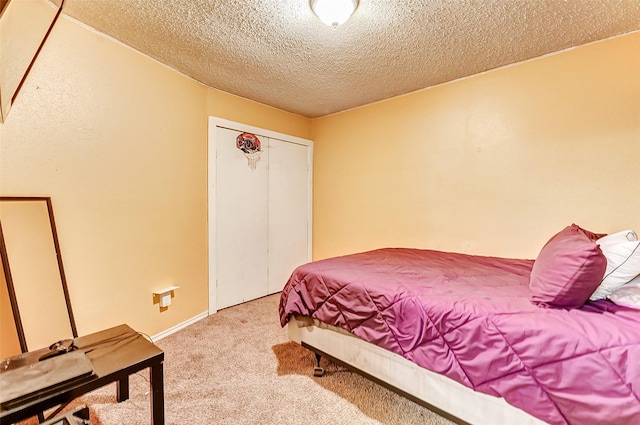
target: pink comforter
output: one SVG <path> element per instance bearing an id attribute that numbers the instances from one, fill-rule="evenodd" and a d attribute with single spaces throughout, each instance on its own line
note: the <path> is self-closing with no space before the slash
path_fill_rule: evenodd
<path id="1" fill-rule="evenodd" d="M 507 402 L 551 424 L 640 424 L 640 311 L 617 306 L 608 301 L 589 303 L 580 309 L 569 310 L 540 308 L 530 303 L 528 283 L 533 261 L 475 256 L 416 249 L 382 249 L 374 251 L 312 262 L 296 269 L 282 292 L 279 311 L 282 326 L 286 324 L 292 314 L 309 316 L 340 327 L 367 341 L 399 354 L 425 368 L 447 376 L 477 391 L 505 398 Z"/>

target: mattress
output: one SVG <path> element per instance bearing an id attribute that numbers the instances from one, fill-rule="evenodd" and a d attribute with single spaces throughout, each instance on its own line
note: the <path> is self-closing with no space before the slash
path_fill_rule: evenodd
<path id="1" fill-rule="evenodd" d="M 580 309 L 565 310 L 538 307 L 530 302 L 528 283 L 533 261 L 476 256 L 435 251 L 396 248 L 378 250 L 312 262 L 296 269 L 283 290 L 280 303 L 280 317 L 283 327 L 292 315 L 308 316 L 341 328 L 367 342 L 397 354 L 423 368 L 445 376 L 475 391 L 502 398 L 508 403 L 552 424 L 583 423 L 631 424 L 640 421 L 640 366 L 628 359 L 640 358 L 640 312 L 615 305 L 607 301 L 590 302 Z"/>

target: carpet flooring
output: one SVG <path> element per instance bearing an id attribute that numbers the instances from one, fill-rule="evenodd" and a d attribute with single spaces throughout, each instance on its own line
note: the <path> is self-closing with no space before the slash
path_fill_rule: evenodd
<path id="1" fill-rule="evenodd" d="M 165 416 L 167 425 L 196 424 L 337 425 L 341 424 L 432 425 L 451 425 L 450 421 L 354 373 L 350 372 L 323 359 L 326 375 L 320 378 L 313 376 L 314 357 L 312 353 L 296 344 L 288 341 L 286 330 L 279 327 L 278 308 L 279 295 L 273 295 L 220 311 L 157 342 L 158 346 L 165 351 Z M 150 424 L 149 376 L 146 371 L 130 377 L 130 399 L 119 404 L 115 400 L 115 384 L 107 386 L 86 395 L 77 401 L 90 405 L 93 425 Z"/>

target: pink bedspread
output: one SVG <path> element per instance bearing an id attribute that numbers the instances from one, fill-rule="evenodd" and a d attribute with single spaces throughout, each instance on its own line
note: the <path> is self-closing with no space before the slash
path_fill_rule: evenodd
<path id="1" fill-rule="evenodd" d="M 505 398 L 507 402 L 551 424 L 640 424 L 640 311 L 617 306 L 607 300 L 590 303 L 579 309 L 568 310 L 539 308 L 530 302 L 528 283 L 533 261 L 476 256 L 425 250 L 403 249 L 382 249 L 374 251 L 312 262 L 296 269 L 282 292 L 279 313 L 283 327 L 292 314 L 309 316 L 340 327 L 367 341 L 399 354 L 425 368 L 447 376 L 477 391 Z"/>

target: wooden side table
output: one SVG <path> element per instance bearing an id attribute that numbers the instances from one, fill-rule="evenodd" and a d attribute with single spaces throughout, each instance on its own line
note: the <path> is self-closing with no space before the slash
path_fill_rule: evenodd
<path id="1" fill-rule="evenodd" d="M 28 402 L 6 409 L 0 406 L 0 425 L 8 425 L 33 416 L 58 405 L 65 404 L 82 395 L 113 382 L 117 382 L 117 401 L 121 402 L 129 398 L 129 375 L 150 367 L 151 407 L 151 421 L 153 425 L 164 425 L 164 383 L 163 370 L 164 352 L 151 342 L 125 324 L 74 339 L 74 344 L 79 348 L 75 351 L 84 352 L 91 363 L 95 374 L 89 378 L 78 382 L 73 381 L 49 391 L 45 390 L 35 394 Z M 45 348 L 0 361 L 0 386 L 2 377 L 2 371 L 7 363 L 24 366 L 35 363 L 49 349 Z"/>
<path id="2" fill-rule="evenodd" d="M 56 417 L 40 423 L 40 425 L 83 425 L 90 424 L 90 417 L 89 408 L 84 405 L 81 405 L 68 412 L 61 416 Z"/>

